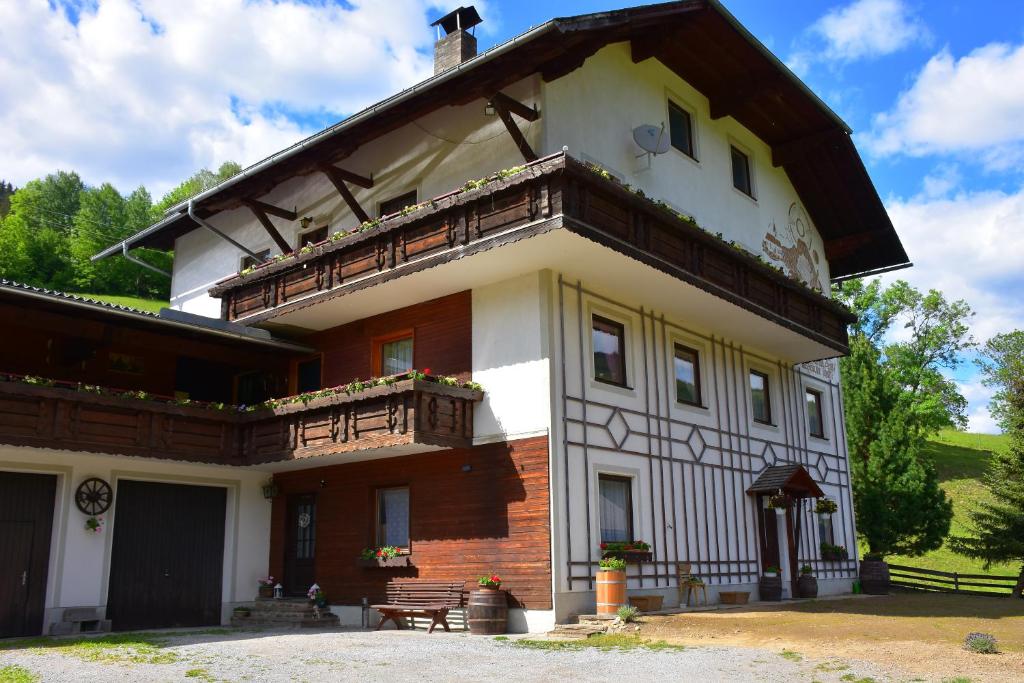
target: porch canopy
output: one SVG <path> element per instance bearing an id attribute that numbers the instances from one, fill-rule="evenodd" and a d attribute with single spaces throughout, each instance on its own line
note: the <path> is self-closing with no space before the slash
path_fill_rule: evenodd
<path id="1" fill-rule="evenodd" d="M 762 494 L 769 495 L 780 493 L 786 494 L 793 498 L 817 498 L 824 497 L 824 493 L 804 467 L 798 464 L 768 466 L 757 478 L 747 490 L 747 494 L 752 495 Z"/>

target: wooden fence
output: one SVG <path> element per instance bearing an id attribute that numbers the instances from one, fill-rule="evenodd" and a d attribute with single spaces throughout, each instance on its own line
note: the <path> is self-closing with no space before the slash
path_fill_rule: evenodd
<path id="1" fill-rule="evenodd" d="M 948 572 L 891 564 L 889 565 L 891 585 L 907 589 L 989 596 L 1011 595 L 1019 577 L 1013 576 L 982 574 L 964 574 L 956 572 Z"/>

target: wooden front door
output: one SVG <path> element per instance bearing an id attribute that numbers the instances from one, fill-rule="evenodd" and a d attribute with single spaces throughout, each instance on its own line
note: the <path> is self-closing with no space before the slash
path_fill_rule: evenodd
<path id="1" fill-rule="evenodd" d="M 773 566 L 781 569 L 781 559 L 778 533 L 777 514 L 775 510 L 766 506 L 764 497 L 759 498 L 761 517 L 761 532 L 762 572 L 768 567 Z"/>
<path id="2" fill-rule="evenodd" d="M 147 628 L 219 625 L 221 621 L 226 495 L 225 488 L 122 480 L 118 484 L 115 498 L 113 546 L 106 613 L 115 630 Z"/>
<path id="3" fill-rule="evenodd" d="M 57 476 L 6 472 L 0 472 L 0 638 L 41 634 L 42 629 Z"/>
<path id="4" fill-rule="evenodd" d="M 286 593 L 293 596 L 304 595 L 315 581 L 316 519 L 316 494 L 296 494 L 288 497 L 288 507 L 285 554 L 285 573 L 283 585 Z"/>

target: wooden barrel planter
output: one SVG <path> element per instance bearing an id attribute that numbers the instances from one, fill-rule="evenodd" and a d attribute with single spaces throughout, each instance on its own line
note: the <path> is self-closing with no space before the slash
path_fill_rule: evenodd
<path id="1" fill-rule="evenodd" d="M 859 574 L 861 586 L 864 593 L 872 595 L 886 595 L 889 593 L 890 581 L 890 577 L 888 564 L 881 560 L 869 559 L 865 559 L 860 562 L 860 567 Z"/>
<path id="2" fill-rule="evenodd" d="M 615 615 L 619 609 L 627 604 L 626 595 L 626 576 L 625 571 L 617 571 L 599 570 L 596 577 L 597 605 L 597 615 Z"/>
<path id="3" fill-rule="evenodd" d="M 782 601 L 782 579 L 780 575 L 774 576 L 764 576 L 760 577 L 759 590 L 760 601 Z"/>
<path id="4" fill-rule="evenodd" d="M 478 635 L 498 635 L 507 633 L 508 604 L 506 592 L 500 589 L 482 587 L 482 588 L 471 591 L 468 606 L 468 622 L 471 634 Z"/>
<path id="5" fill-rule="evenodd" d="M 800 598 L 816 598 L 818 593 L 818 583 L 816 577 L 809 574 L 801 574 L 798 579 L 797 584 L 797 596 Z"/>

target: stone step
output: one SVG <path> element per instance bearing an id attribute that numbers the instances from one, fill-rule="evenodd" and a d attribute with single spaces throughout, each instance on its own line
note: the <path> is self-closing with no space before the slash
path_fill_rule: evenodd
<path id="1" fill-rule="evenodd" d="M 583 624 L 562 624 L 556 626 L 554 630 L 550 631 L 547 635 L 549 639 L 562 640 L 583 640 L 596 635 L 606 633 L 608 629 L 604 626 L 599 626 Z"/>
<path id="2" fill-rule="evenodd" d="M 244 628 L 336 628 L 340 626 L 340 622 L 338 616 L 330 612 L 324 612 L 319 619 L 315 619 L 310 615 L 297 619 L 267 618 L 253 614 L 247 617 L 237 615 L 233 615 L 231 619 L 232 626 Z"/>

